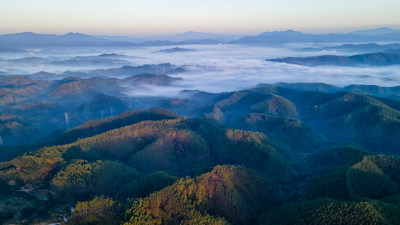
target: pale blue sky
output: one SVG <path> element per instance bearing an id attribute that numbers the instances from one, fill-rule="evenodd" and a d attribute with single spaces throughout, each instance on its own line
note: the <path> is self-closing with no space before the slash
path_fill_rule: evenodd
<path id="1" fill-rule="evenodd" d="M 257 33 L 269 30 L 280 30 L 293 29 L 308 32 L 343 32 L 363 28 L 373 28 L 384 26 L 400 29 L 400 0 L 260 0 L 144 0 L 140 1 L 136 0 L 0 0 L 0 33 L 10 33 L 30 31 L 40 33 L 57 33 L 78 32 L 94 34 L 165 34 L 185 32 L 191 30 L 203 32 L 244 34 L 249 33 Z"/>

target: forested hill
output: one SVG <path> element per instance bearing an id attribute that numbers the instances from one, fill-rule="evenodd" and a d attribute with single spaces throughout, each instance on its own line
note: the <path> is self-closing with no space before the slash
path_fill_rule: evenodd
<path id="1" fill-rule="evenodd" d="M 59 131 L 33 146 L 2 146 L 2 157 L 9 157 L 0 164 L 0 221 L 15 224 L 62 221 L 61 214 L 68 219 L 69 224 L 277 224 L 398 224 L 400 220 L 396 215 L 400 212 L 398 171 L 400 160 L 398 151 L 400 131 L 400 106 L 397 87 L 386 87 L 355 85 L 339 88 L 324 84 L 281 84 L 261 85 L 255 88 L 233 92 L 212 94 L 197 91 L 185 92 L 184 98 L 139 98 L 123 99 L 103 93 L 88 96 L 89 102 L 75 103 L 80 116 L 90 118 L 103 116 L 92 112 L 102 112 L 111 106 L 120 115 L 114 115 L 110 112 L 102 119 L 90 120 L 70 129 Z M 0 118 L 5 126 L 13 121 L 22 121 L 22 114 L 49 119 L 43 126 L 53 123 L 52 118 L 59 108 L 51 102 L 32 100 L 28 103 L 8 103 L 11 114 L 3 114 Z M 26 88 L 34 93 L 55 88 L 53 84 L 21 77 L 3 80 L 4 85 Z M 137 108 L 141 105 L 152 105 L 166 108 L 128 110 L 132 101 Z M 73 83 L 85 84 L 85 80 L 69 78 L 55 86 Z"/>
<path id="2" fill-rule="evenodd" d="M 286 93 L 284 98 L 268 92 L 264 87 L 234 94 L 216 103 L 212 112 L 203 118 L 187 118 L 163 109 L 138 110 L 126 112 L 118 116 L 92 121 L 67 131 L 55 140 L 58 144 L 40 148 L 0 164 L 0 220 L 5 223 L 29 223 L 62 221 L 61 214 L 68 219 L 68 224 L 280 224 L 398 224 L 400 209 L 398 201 L 400 180 L 399 175 L 400 158 L 395 156 L 377 155 L 353 146 L 333 148 L 323 144 L 316 148 L 304 143 L 297 147 L 288 141 L 323 143 L 326 136 L 302 123 L 299 116 L 305 109 L 296 107 L 298 99 Z M 334 107 L 342 101 L 351 102 L 358 98 L 356 106 L 361 109 L 372 104 L 384 106 L 375 100 L 356 95 L 338 94 L 332 96 L 328 94 L 313 98 L 325 107 Z M 217 121 L 258 130 L 264 133 L 229 128 Z M 240 107 L 243 114 L 234 114 L 232 110 Z M 285 138 L 277 138 L 285 131 L 289 136 Z M 320 107 L 312 107 L 319 110 L 313 113 L 320 116 Z M 339 114 L 330 108 L 330 114 Z"/>

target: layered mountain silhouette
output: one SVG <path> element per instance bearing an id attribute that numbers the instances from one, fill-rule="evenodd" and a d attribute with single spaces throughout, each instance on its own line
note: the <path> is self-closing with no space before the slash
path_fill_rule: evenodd
<path id="1" fill-rule="evenodd" d="M 123 92 L 132 88 L 142 88 L 142 85 L 148 84 L 153 85 L 167 85 L 175 81 L 179 80 L 179 78 L 173 78 L 167 75 L 141 74 L 139 72 L 147 69 L 131 67 L 118 70 L 114 70 L 115 73 L 120 72 L 133 75 L 123 79 L 93 77 L 88 79 L 76 77 L 70 77 L 60 80 L 33 80 L 26 76 L 5 76 L 0 79 L 0 105 L 2 106 L 0 112 L 0 128 L 2 139 L 2 144 L 8 145 L 27 144 L 32 144 L 60 129 L 64 129 L 69 126 L 75 126 L 83 123 L 89 120 L 113 116 L 119 114 L 132 108 L 134 103 L 133 99 L 121 99 Z M 68 124 L 66 124 L 64 113 L 68 113 Z M 171 67 L 166 67 L 170 70 Z"/>
<path id="2" fill-rule="evenodd" d="M 0 110 L 1 153 L 0 174 L 0 219 L 6 223 L 38 220 L 52 222 L 61 221 L 61 214 L 72 224 L 294 224 L 398 224 L 400 209 L 398 205 L 400 160 L 399 155 L 400 117 L 399 88 L 368 85 L 354 85 L 338 87 L 322 83 L 295 83 L 261 84 L 255 88 L 232 92 L 214 93 L 186 90 L 178 98 L 125 96 L 122 87 L 127 84 L 132 88 L 145 84 L 166 85 L 159 78 L 173 79 L 166 75 L 138 74 L 121 79 L 96 77 L 88 78 L 70 77 L 60 80 L 33 80 L 26 76 L 5 76 L 0 79 L 3 106 Z M 144 106 L 155 106 L 164 108 L 136 109 Z M 171 64 L 170 71 L 179 69 Z"/>
<path id="3" fill-rule="evenodd" d="M 5 68 L 0 77 L 0 224 L 72 224 L 81 225 L 146 224 L 173 225 L 182 224 L 241 225 L 298 224 L 302 225 L 341 224 L 393 225 L 400 224 L 400 86 L 386 87 L 356 84 L 340 87 L 322 83 L 289 83 L 259 84 L 248 89 L 214 93 L 197 90 L 184 90 L 173 96 L 142 95 L 146 93 L 181 88 L 186 82 L 178 76 L 189 76 L 191 65 L 179 66 L 168 63 L 132 66 L 131 60 L 145 60 L 122 54 L 110 53 L 98 55 L 69 57 L 37 57 L 35 51 L 41 54 L 66 48 L 108 49 L 121 49 L 128 51 L 144 46 L 166 46 L 152 48 L 151 54 L 160 58 L 197 50 L 178 45 L 203 44 L 233 44 L 272 46 L 313 46 L 302 50 L 305 55 L 317 54 L 303 51 L 355 51 L 357 55 L 301 57 L 271 59 L 271 61 L 311 66 L 323 65 L 342 66 L 386 66 L 399 64 L 400 32 L 385 27 L 342 34 L 307 34 L 291 30 L 265 33 L 251 37 L 192 32 L 171 36 L 140 39 L 128 37 L 94 36 L 77 33 L 54 35 L 27 33 L 0 35 L 0 52 L 7 54 L 33 54 L 23 58 L 0 58 L 1 65 L 42 66 L 71 67 L 69 71 L 52 73 L 43 71 L 34 74 L 9 76 L 17 70 Z M 87 69 L 75 70 L 76 65 Z M 108 67 L 97 67 L 100 63 Z"/>
<path id="4" fill-rule="evenodd" d="M 287 43 L 331 43 L 340 42 L 344 43 L 359 42 L 400 42 L 400 31 L 387 28 L 378 28 L 370 30 L 364 30 L 347 33 L 313 34 L 309 34 L 291 30 L 281 31 L 265 32 L 255 36 L 251 36 L 243 37 L 243 35 L 228 35 L 194 32 L 187 32 L 182 34 L 163 37 L 151 37 L 141 38 L 117 36 L 95 36 L 79 33 L 70 33 L 62 35 L 46 34 L 38 34 L 30 32 L 0 35 L 0 47 L 4 47 L 4 51 L 20 51 L 25 48 L 63 47 L 118 46 L 157 46 L 180 45 L 203 44 L 215 44 L 224 43 L 254 45 L 279 45 Z"/>
<path id="5" fill-rule="evenodd" d="M 43 34 L 39 34 L 28 32 L 23 33 L 11 34 L 0 35 L 0 46 L 5 46 L 22 48 L 27 47 L 69 47 L 74 46 L 78 47 L 89 46 L 134 46 L 134 43 L 124 42 L 115 42 L 100 38 L 98 38 L 88 35 L 80 33 L 70 33 L 63 35 Z"/>
<path id="6" fill-rule="evenodd" d="M 395 30 L 388 28 L 377 28 L 377 29 L 358 31 L 342 34 L 343 33 L 320 34 L 308 34 L 292 30 L 281 31 L 265 32 L 255 36 L 244 37 L 232 42 L 232 43 L 237 44 L 264 45 L 273 45 L 289 43 L 328 43 L 343 42 L 347 43 L 362 42 L 366 42 L 387 41 L 398 42 L 400 39 L 400 31 Z"/>

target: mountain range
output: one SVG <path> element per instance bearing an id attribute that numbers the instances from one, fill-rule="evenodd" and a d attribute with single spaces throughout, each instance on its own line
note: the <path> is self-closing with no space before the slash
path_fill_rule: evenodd
<path id="1" fill-rule="evenodd" d="M 236 40 L 244 36 L 244 35 L 217 34 L 211 33 L 206 33 L 193 31 L 189 31 L 183 33 L 171 35 L 148 36 L 120 36 L 100 35 L 96 35 L 96 37 L 98 37 L 106 39 L 113 41 L 122 41 L 137 42 L 154 41 L 159 40 L 164 41 L 166 40 L 174 42 L 180 42 L 188 40 L 192 40 L 213 39 L 222 42 L 233 41 L 231 40 Z"/>
<path id="2" fill-rule="evenodd" d="M 212 224 L 236 224 L 240 225 L 255 224 L 354 224 L 381 225 L 398 224 L 400 209 L 398 204 L 400 161 L 399 156 L 378 155 L 353 146 L 313 148 L 300 149 L 297 145 L 287 148 L 283 142 L 277 142 L 262 133 L 229 128 L 212 118 L 187 118 L 164 109 L 154 109 L 129 111 L 117 116 L 87 122 L 63 133 L 52 142 L 0 164 L 0 221 L 7 223 L 58 223 L 64 220 L 69 224 Z M 289 119 L 306 110 L 314 110 L 313 115 L 335 120 L 327 126 L 343 121 L 335 118 L 350 118 L 349 113 L 353 114 L 355 120 L 372 106 L 382 104 L 372 99 L 367 100 L 351 93 L 339 93 L 327 95 L 310 92 L 294 93 L 290 89 L 262 88 L 234 93 L 216 104 L 226 115 L 234 115 L 236 108 L 248 105 L 254 110 L 265 109 L 264 116 Z M 289 102 L 296 102 L 304 97 L 313 101 L 295 111 Z M 288 100 L 267 93 L 279 93 L 292 99 Z M 364 118 L 364 125 L 378 120 Z M 396 112 L 392 114 L 388 110 L 385 115 L 399 118 Z M 252 121 L 254 125 L 264 127 L 264 122 Z M 311 140 L 300 138 L 296 142 L 307 142 Z M 345 106 L 344 110 L 334 111 L 339 106 Z M 361 126 L 360 130 L 365 131 L 367 127 Z M 318 102 L 318 107 L 309 107 Z"/>
<path id="3" fill-rule="evenodd" d="M 110 41 L 105 39 L 99 38 L 89 35 L 78 33 L 69 33 L 64 35 L 44 34 L 39 34 L 28 32 L 24 32 L 26 33 L 6 34 L 0 36 L 0 46 L 4 46 L 21 48 L 38 47 L 68 47 L 75 46 L 73 47 L 96 46 L 134 46 L 134 43 L 124 42 L 118 42 Z"/>
<path id="4" fill-rule="evenodd" d="M 399 42 L 400 40 L 400 31 L 387 28 L 377 28 L 377 29 L 357 31 L 348 33 L 313 34 L 309 34 L 296 31 L 292 30 L 280 31 L 269 32 L 265 32 L 255 36 L 244 37 L 230 43 L 237 44 L 262 45 L 276 45 L 290 43 L 332 43 L 337 42 L 348 43 L 371 42 L 386 42 L 384 41 Z"/>
<path id="5" fill-rule="evenodd" d="M 265 32 L 256 36 L 224 35 L 208 33 L 203 33 L 190 31 L 183 34 L 142 39 L 120 36 L 94 36 L 78 33 L 69 33 L 64 35 L 44 34 L 37 34 L 29 32 L 21 33 L 0 35 L 0 46 L 5 50 L 9 51 L 14 48 L 53 47 L 64 47 L 103 46 L 156 46 L 179 45 L 202 44 L 216 44 L 220 43 L 260 45 L 278 45 L 288 43 L 321 43 L 344 42 L 383 42 L 387 41 L 396 42 L 400 42 L 400 31 L 395 30 L 388 28 L 376 28 L 378 29 L 356 31 L 351 33 L 309 34 L 291 30 L 283 31 Z"/>
<path id="6" fill-rule="evenodd" d="M 90 56 L 78 56 L 69 58 L 33 57 L 0 59 L 1 66 L 8 64 L 38 66 L 60 65 L 68 67 L 75 65 L 85 66 L 109 63 L 106 67 L 79 67 L 86 69 L 52 73 L 44 71 L 26 75 L 0 75 L 0 224 L 121 225 L 342 225 L 400 225 L 400 86 L 387 87 L 356 84 L 340 87 L 324 83 L 284 83 L 260 84 L 250 87 L 212 93 L 199 90 L 182 90 L 177 95 L 142 96 L 143 91 L 147 93 L 177 87 L 184 89 L 185 75 L 191 75 L 190 66 L 181 66 L 168 63 L 141 65 L 137 56 L 135 64 L 127 64 L 128 55 L 109 53 Z M 311 51 L 358 51 L 357 55 L 280 58 L 271 61 L 305 65 L 382 66 L 399 64 L 398 31 L 385 28 L 341 34 L 314 35 L 291 31 L 263 33 L 255 37 L 235 38 L 237 44 L 276 45 L 301 42 L 340 42 L 347 40 L 366 42 L 307 49 Z M 29 33 L 0 36 L 0 51 L 5 52 L 35 48 L 68 47 L 121 47 L 154 46 L 201 43 L 205 44 L 232 43 L 233 37 L 189 32 L 169 40 L 159 39 L 133 42 L 123 37 L 102 37 L 72 33 L 64 35 L 44 35 Z M 152 56 L 171 57 L 196 49 L 175 46 L 151 49 Z M 390 44 L 378 42 L 390 39 Z M 260 72 L 258 76 L 269 76 Z"/>

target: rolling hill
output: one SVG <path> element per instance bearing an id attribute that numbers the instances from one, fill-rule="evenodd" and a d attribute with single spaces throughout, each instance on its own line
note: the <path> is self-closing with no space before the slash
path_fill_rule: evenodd
<path id="1" fill-rule="evenodd" d="M 350 143 L 356 143 L 372 152 L 388 154 L 398 154 L 396 138 L 399 134 L 399 107 L 394 100 L 372 97 L 367 95 L 350 92 L 335 92 L 330 89 L 326 92 L 296 90 L 301 89 L 301 85 L 294 85 L 294 89 L 287 85 L 284 89 L 278 85 L 239 91 L 232 94 L 213 104 L 212 111 L 205 116 L 215 119 L 232 127 L 261 131 L 266 135 L 293 147 L 298 150 L 327 145 L 338 146 Z M 360 89 L 369 90 L 378 94 L 386 90 L 377 90 L 373 87 L 360 86 Z M 342 89 L 357 89 L 349 86 Z M 299 144 L 299 140 L 308 140 Z M 392 88 L 394 94 L 396 88 Z"/>
<path id="2" fill-rule="evenodd" d="M 331 148 L 332 143 L 314 148 L 308 142 L 316 143 L 325 141 L 315 129 L 305 125 L 301 120 L 310 121 L 308 117 L 302 118 L 306 111 L 314 119 L 339 118 L 344 114 L 358 114 L 361 108 L 378 106 L 386 109 L 390 120 L 397 115 L 394 110 L 376 99 L 369 96 L 350 93 L 320 93 L 268 87 L 248 90 L 223 96 L 216 104 L 225 118 L 224 122 L 234 119 L 234 123 L 264 132 L 279 140 L 278 142 L 261 133 L 229 128 L 210 118 L 187 118 L 163 109 L 129 111 L 117 116 L 87 122 L 60 135 L 53 142 L 0 164 L 0 193 L 1 220 L 18 223 L 22 221 L 59 221 L 57 214 L 63 214 L 71 224 L 127 224 L 291 224 L 397 224 L 399 208 L 398 200 L 400 179 L 398 173 L 400 158 L 396 156 L 376 155 L 353 146 Z M 231 110 L 236 110 L 239 104 L 243 110 L 236 115 Z M 347 105 L 339 110 L 335 104 L 343 104 Z M 275 110 L 276 106 L 283 106 L 284 111 Z M 289 144 L 296 143 L 304 142 L 302 147 Z M 70 205 L 74 205 L 74 213 L 69 210 Z M 308 108 L 317 103 L 321 106 Z"/>

